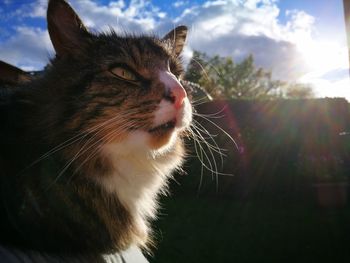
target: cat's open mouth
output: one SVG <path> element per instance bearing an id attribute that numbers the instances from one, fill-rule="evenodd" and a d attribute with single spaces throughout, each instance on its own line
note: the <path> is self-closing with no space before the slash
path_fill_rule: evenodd
<path id="1" fill-rule="evenodd" d="M 173 119 L 161 125 L 155 127 L 149 130 L 150 133 L 164 132 L 174 129 L 176 124 L 176 119 Z"/>

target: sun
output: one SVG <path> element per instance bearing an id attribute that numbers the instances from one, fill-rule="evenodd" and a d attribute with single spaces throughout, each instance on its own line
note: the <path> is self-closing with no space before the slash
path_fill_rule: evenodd
<path id="1" fill-rule="evenodd" d="M 348 54 L 347 47 L 337 42 L 329 41 L 311 41 L 309 42 L 300 44 L 298 48 L 304 59 L 306 68 L 308 72 L 306 73 L 312 73 L 312 72 L 320 74 L 329 72 L 334 69 L 348 68 Z"/>
<path id="2" fill-rule="evenodd" d="M 317 97 L 343 97 L 350 101 L 350 81 L 348 73 L 349 65 L 349 60 L 348 49 L 346 43 L 342 43 L 331 39 L 328 39 L 319 41 L 311 39 L 307 41 L 301 41 L 296 45 L 304 61 L 304 73 L 296 80 L 299 82 L 309 84 L 312 86 Z M 341 72 L 342 74 L 335 78 L 335 76 Z"/>

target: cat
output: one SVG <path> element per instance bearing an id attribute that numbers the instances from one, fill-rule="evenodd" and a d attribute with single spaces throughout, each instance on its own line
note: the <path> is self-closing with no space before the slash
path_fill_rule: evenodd
<path id="1" fill-rule="evenodd" d="M 133 244 L 147 249 L 152 245 L 150 225 L 149 221 L 156 216 L 158 194 L 167 192 L 167 183 L 173 171 L 180 168 L 185 155 L 183 140 L 192 121 L 192 108 L 188 92 L 180 83 L 183 70 L 181 63 L 181 54 L 186 40 L 187 28 L 179 25 L 162 38 L 151 36 L 119 35 L 113 31 L 97 34 L 89 32 L 79 17 L 65 0 L 49 0 L 47 14 L 48 30 L 56 55 L 48 68 L 39 76 L 20 83 L 0 96 L 0 175 L 1 185 L 0 243 L 7 246 L 44 252 L 69 254 L 82 253 L 112 253 L 125 250 Z"/>

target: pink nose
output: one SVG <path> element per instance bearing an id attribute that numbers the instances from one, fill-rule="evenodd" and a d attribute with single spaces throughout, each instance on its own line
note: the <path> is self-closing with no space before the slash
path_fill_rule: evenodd
<path id="1" fill-rule="evenodd" d="M 167 71 L 160 71 L 159 76 L 161 81 L 165 86 L 167 97 L 170 101 L 174 103 L 174 107 L 179 110 L 183 104 L 184 100 L 187 96 L 187 94 L 185 90 L 181 84 L 178 80 L 171 72 Z"/>
<path id="2" fill-rule="evenodd" d="M 177 109 L 180 109 L 183 104 L 184 99 L 187 97 L 187 93 L 186 92 L 180 83 L 178 83 L 180 84 L 170 88 L 171 96 L 175 98 L 173 99 L 174 103 L 174 107 Z"/>

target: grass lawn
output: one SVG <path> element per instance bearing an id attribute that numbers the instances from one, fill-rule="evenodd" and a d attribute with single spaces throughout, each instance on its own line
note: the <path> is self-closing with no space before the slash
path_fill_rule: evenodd
<path id="1" fill-rule="evenodd" d="M 350 208 L 336 209 L 321 209 L 310 201 L 289 203 L 278 199 L 272 200 L 235 201 L 234 198 L 209 196 L 203 197 L 181 193 L 162 199 L 163 207 L 160 218 L 155 224 L 156 234 L 158 241 L 157 248 L 154 253 L 154 257 L 150 258 L 151 262 L 171 263 L 234 262 L 350 262 Z"/>

